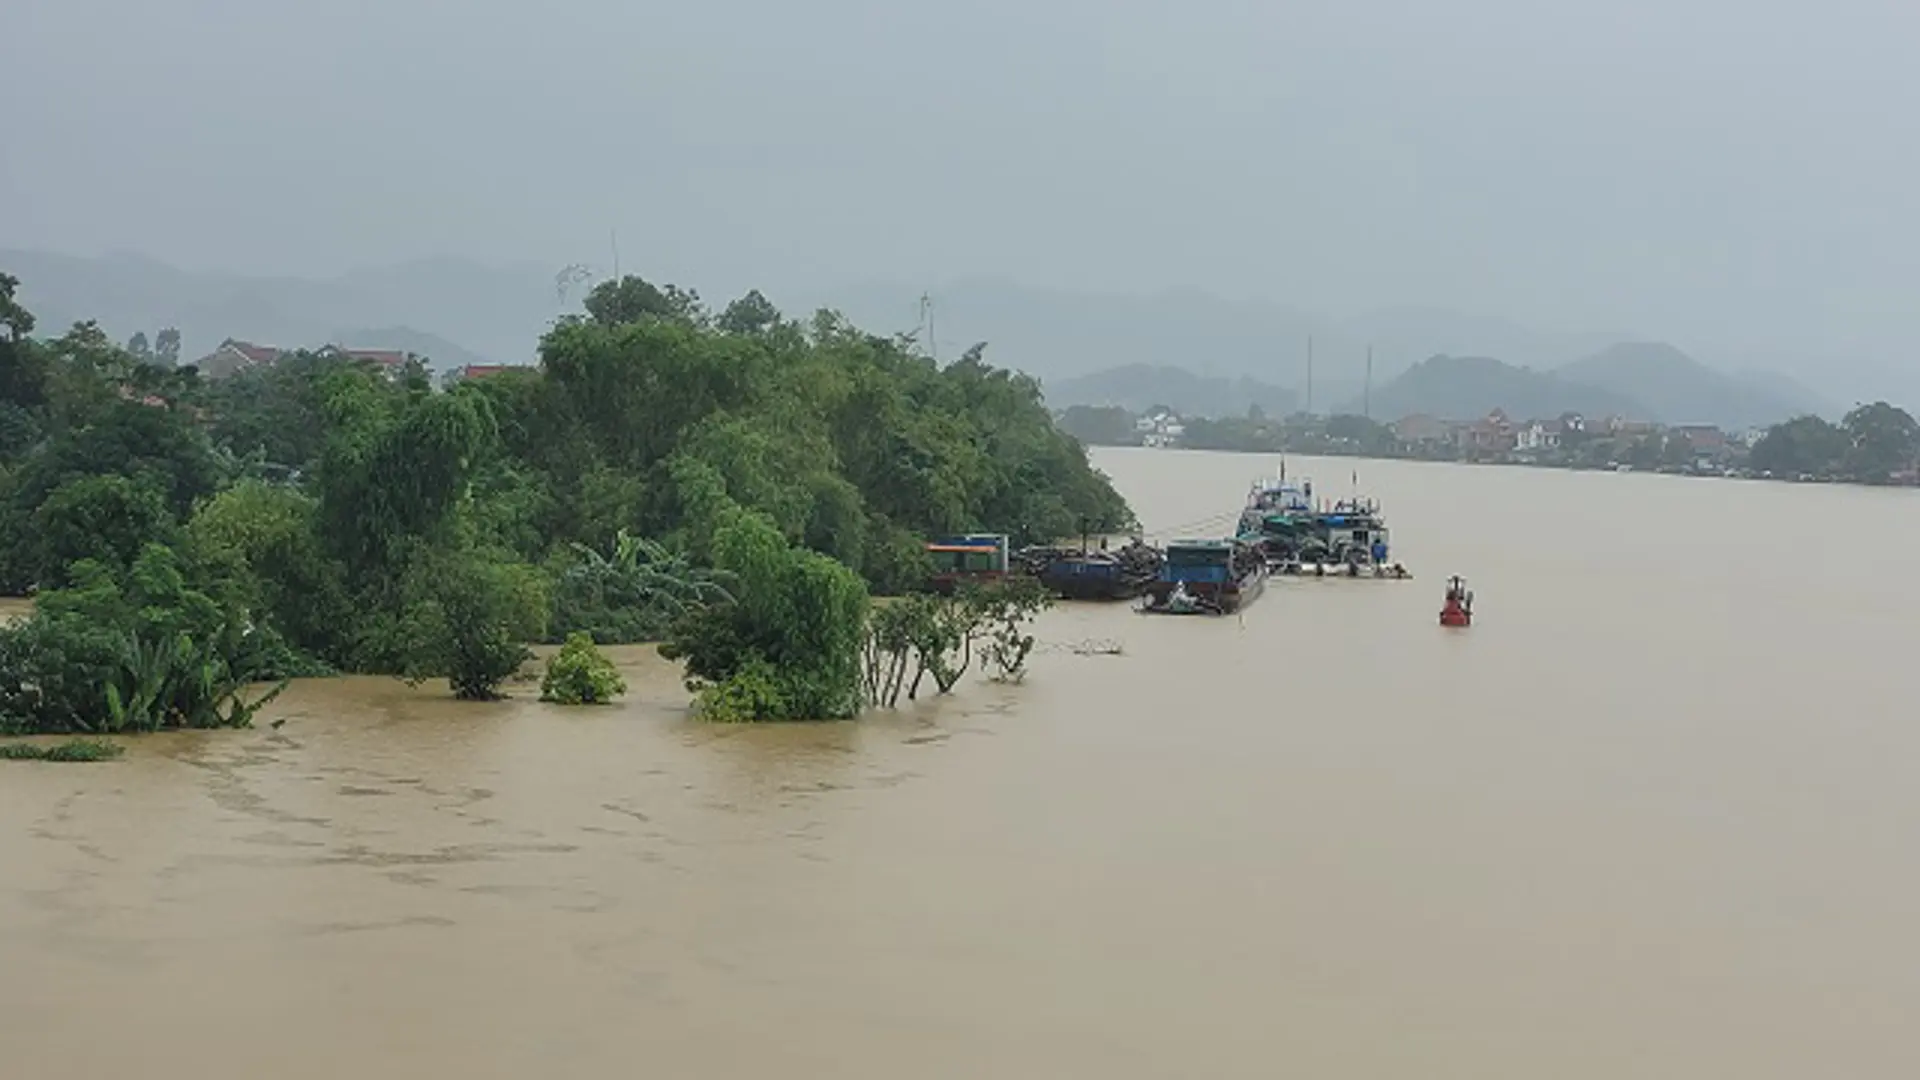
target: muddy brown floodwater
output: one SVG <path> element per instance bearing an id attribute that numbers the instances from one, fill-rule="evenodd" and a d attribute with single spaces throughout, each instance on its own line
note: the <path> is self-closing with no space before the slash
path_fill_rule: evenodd
<path id="1" fill-rule="evenodd" d="M 953 698 L 850 724 L 721 729 L 688 722 L 674 672 L 641 649 L 622 654 L 635 694 L 617 710 L 562 711 L 530 701 L 465 706 L 379 678 L 301 684 L 272 709 L 282 728 L 141 739 L 115 764 L 0 764 L 0 1075 L 30 1080 L 109 1078 L 885 1078 L 1787 1078 L 1919 1076 L 1920 720 L 1913 708 L 1920 583 L 1896 559 L 1920 544 L 1917 493 L 1416 464 L 1295 461 L 1333 495 L 1351 482 L 1382 498 L 1413 582 L 1282 582 L 1238 619 L 1153 619 L 1093 605 L 1052 612 L 1027 686 L 968 684 Z M 1272 459 L 1132 450 L 1099 455 L 1155 531 L 1232 510 Z M 1479 625 L 1463 633 L 1435 626 L 1444 576 L 1455 571 L 1477 589 Z M 1124 656 L 1075 655 L 1084 641 L 1122 642 Z"/>

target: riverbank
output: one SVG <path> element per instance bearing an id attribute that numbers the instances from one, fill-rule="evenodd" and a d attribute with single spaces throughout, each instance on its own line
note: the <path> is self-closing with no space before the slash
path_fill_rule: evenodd
<path id="1" fill-rule="evenodd" d="M 1569 472 L 1607 473 L 1618 472 L 1720 479 L 1754 480 L 1796 484 L 1844 485 L 1866 487 L 1920 487 L 1920 473 L 1909 473 L 1883 481 L 1864 480 L 1844 475 L 1805 473 L 1785 475 L 1733 466 L 1657 464 L 1646 468 L 1615 460 L 1599 462 L 1534 457 L 1520 454 L 1463 456 L 1310 444 L 1273 448 L 1257 448 L 1174 446 L 1152 447 L 1155 451 L 1174 450 L 1221 454 L 1297 455 L 1342 460 L 1384 460 L 1476 466 L 1501 466 Z M 1149 449 L 1135 444 L 1101 444 L 1103 449 Z"/>
<path id="2" fill-rule="evenodd" d="M 1679 475 L 1891 486 L 1920 486 L 1920 423 L 1905 411 L 1882 401 L 1856 407 L 1837 424 L 1808 415 L 1760 429 L 1733 431 L 1705 424 L 1668 425 L 1610 417 L 1597 419 L 1569 413 L 1548 419 L 1515 420 L 1497 408 L 1476 421 L 1454 421 L 1416 414 L 1388 424 L 1352 415 L 1184 419 L 1161 413 L 1123 422 L 1073 422 L 1073 409 L 1059 419 L 1091 444 L 1253 453 L 1277 453 L 1479 464 L 1503 464 L 1591 471 L 1635 471 Z"/>

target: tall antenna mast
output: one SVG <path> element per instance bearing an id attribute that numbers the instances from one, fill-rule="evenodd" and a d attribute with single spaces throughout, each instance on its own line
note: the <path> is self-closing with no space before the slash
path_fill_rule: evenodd
<path id="1" fill-rule="evenodd" d="M 612 255 L 613 271 L 612 279 L 617 282 L 620 278 L 620 259 L 617 238 L 617 230 L 610 229 L 610 246 Z"/>
<path id="2" fill-rule="evenodd" d="M 1370 397 L 1371 377 L 1373 366 L 1373 348 L 1369 344 L 1366 355 L 1366 371 L 1363 392 L 1363 416 L 1367 419 L 1371 419 L 1370 404 Z"/>
<path id="3" fill-rule="evenodd" d="M 1310 334 L 1307 339 L 1305 413 L 1311 417 L 1313 410 L 1313 360 L 1314 340 Z"/>
<path id="4" fill-rule="evenodd" d="M 921 319 L 927 333 L 928 348 L 930 357 L 937 361 L 937 339 L 935 335 L 934 312 L 934 304 L 929 294 L 923 292 L 920 301 Z"/>

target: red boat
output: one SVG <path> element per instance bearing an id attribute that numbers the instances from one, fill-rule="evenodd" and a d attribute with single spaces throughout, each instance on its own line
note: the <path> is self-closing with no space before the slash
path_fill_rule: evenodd
<path id="1" fill-rule="evenodd" d="M 1472 622 L 1472 611 L 1473 595 L 1461 577 L 1456 575 L 1449 579 L 1445 600 L 1439 615 L 1439 623 L 1444 627 L 1469 627 Z"/>

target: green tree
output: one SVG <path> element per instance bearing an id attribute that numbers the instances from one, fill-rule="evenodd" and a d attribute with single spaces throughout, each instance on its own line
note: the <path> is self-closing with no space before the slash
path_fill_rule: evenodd
<path id="1" fill-rule="evenodd" d="M 154 352 L 154 363 L 162 367 L 171 368 L 179 366 L 181 347 L 181 335 L 177 328 L 167 327 L 160 330 L 156 338 Z"/>
<path id="2" fill-rule="evenodd" d="M 612 661 L 599 650 L 590 636 L 581 631 L 568 636 L 563 648 L 548 660 L 542 684 L 542 700 L 566 705 L 607 704 L 626 692 L 626 685 Z"/>
<path id="3" fill-rule="evenodd" d="M 778 309 L 757 290 L 752 290 L 728 305 L 716 321 L 717 328 L 726 333 L 746 335 L 756 335 L 769 332 L 781 324 L 782 316 Z"/>
<path id="4" fill-rule="evenodd" d="M 166 728 L 242 727 L 285 686 L 284 680 L 260 692 L 260 685 L 272 679 L 276 642 L 241 610 L 230 608 L 189 582 L 179 557 L 166 546 L 148 545 L 129 567 L 117 569 L 86 561 L 73 567 L 72 586 L 42 593 L 34 616 L 21 627 L 0 630 L 0 729 L 49 733 L 148 731 Z"/>
<path id="5" fill-rule="evenodd" d="M 1784 476 L 1794 476 L 1803 474 L 1826 475 L 1839 467 L 1849 447 L 1849 438 L 1844 430 L 1817 416 L 1805 415 L 1770 427 L 1749 453 L 1749 465 L 1753 470 Z"/>
<path id="6" fill-rule="evenodd" d="M 327 545 L 352 571 L 375 575 L 391 574 L 417 539 L 450 541 L 444 532 L 458 503 L 467 495 L 474 465 L 498 434 L 487 399 L 462 387 L 438 395 L 423 387 L 390 388 L 377 374 L 347 370 L 330 377 L 325 407 L 333 430 L 321 458 L 319 524 Z"/>
<path id="7" fill-rule="evenodd" d="M 853 715 L 861 700 L 861 651 L 867 595 L 858 577 L 842 564 L 810 551 L 788 547 L 771 521 L 759 514 L 733 507 L 726 510 L 714 536 L 715 567 L 738 582 L 735 602 L 706 608 L 681 620 L 659 652 L 668 659 L 684 659 L 704 712 L 718 720 L 832 719 Z"/>
<path id="8" fill-rule="evenodd" d="M 1097 406 L 1073 405 L 1064 410 L 1057 421 L 1061 429 L 1086 444 L 1100 446 L 1115 446 L 1138 445 L 1140 441 L 1133 414 L 1119 406 Z"/>
<path id="9" fill-rule="evenodd" d="M 116 474 L 76 477 L 52 491 L 32 515 L 35 556 L 34 580 L 43 586 L 63 583 L 71 564 L 87 559 L 113 570 L 127 570 L 150 541 L 169 541 L 176 525 L 160 493 L 149 483 Z"/>
<path id="10" fill-rule="evenodd" d="M 1894 474 L 1914 467 L 1920 456 L 1920 426 L 1910 414 L 1883 401 L 1857 406 L 1844 417 L 1840 426 L 1848 443 L 1844 458 L 1844 469 L 1849 476 L 1871 483 L 1884 483 Z"/>
<path id="11" fill-rule="evenodd" d="M 617 325 L 653 320 L 668 320 L 691 324 L 702 323 L 706 317 L 697 293 L 670 285 L 658 287 L 641 278 L 629 275 L 601 283 L 593 288 L 584 301 L 584 307 L 591 318 L 600 324 Z"/>
<path id="12" fill-rule="evenodd" d="M 423 546 L 419 550 L 404 587 L 405 612 L 400 622 L 404 675 L 411 684 L 446 677 L 455 696 L 462 700 L 489 700 L 501 697 L 500 688 L 534 656 L 524 643 L 544 637 L 549 600 L 541 577 L 534 568 L 491 560 L 476 550 L 448 550 Z"/>

